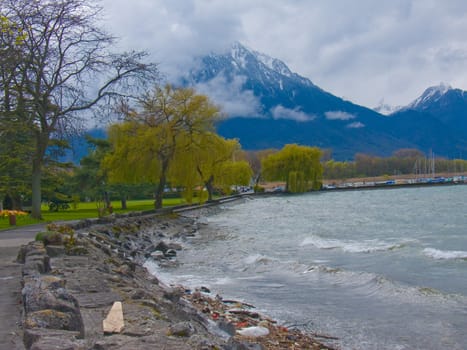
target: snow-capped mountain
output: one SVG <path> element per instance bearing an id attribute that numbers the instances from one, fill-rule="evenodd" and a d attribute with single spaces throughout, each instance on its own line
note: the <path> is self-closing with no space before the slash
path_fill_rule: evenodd
<path id="1" fill-rule="evenodd" d="M 429 109 L 432 104 L 442 99 L 445 94 L 453 88 L 449 84 L 442 83 L 437 86 L 433 86 L 426 89 L 421 96 L 416 99 L 407 106 L 406 105 L 405 109 L 418 110 L 422 110 Z"/>
<path id="2" fill-rule="evenodd" d="M 412 110 L 425 113 L 432 116 L 451 127 L 455 128 L 457 132 L 463 132 L 467 139 L 467 92 L 460 89 L 456 89 L 446 84 L 441 84 L 437 86 L 430 87 L 424 91 L 422 95 L 407 106 L 403 110 Z"/>
<path id="3" fill-rule="evenodd" d="M 384 99 L 382 99 L 377 107 L 373 108 L 375 111 L 383 115 L 389 116 L 390 115 L 397 112 L 398 111 L 404 107 L 398 106 L 393 106 L 389 104 L 385 103 Z"/>
<path id="4" fill-rule="evenodd" d="M 197 83 L 210 80 L 222 74 L 228 78 L 232 79 L 236 76 L 246 76 L 250 79 L 259 81 L 265 85 L 276 86 L 283 90 L 283 80 L 293 80 L 307 86 L 315 86 L 310 80 L 292 72 L 284 62 L 248 48 L 240 43 L 236 42 L 231 47 L 229 51 L 222 54 L 218 54 L 212 53 L 199 59 L 201 67 L 198 66 L 192 70 L 187 78 L 193 83 Z"/>
<path id="5" fill-rule="evenodd" d="M 419 145 L 419 149 L 430 147 L 438 154 L 451 158 L 455 157 L 466 156 L 467 144 L 467 93 L 460 89 L 455 89 L 448 85 L 443 83 L 439 85 L 427 88 L 423 93 L 410 104 L 391 115 L 391 118 L 397 126 L 401 135 L 407 138 L 411 138 Z"/>
<path id="6" fill-rule="evenodd" d="M 438 154 L 449 154 L 461 149 L 467 154 L 467 137 L 463 138 L 457 132 L 445 127 L 445 122 L 424 111 L 414 110 L 428 105 L 428 101 L 439 101 L 451 91 L 448 87 L 431 90 L 416 100 L 411 108 L 407 107 L 392 113 L 389 118 L 371 109 L 357 105 L 330 94 L 314 84 L 311 80 L 291 71 L 284 62 L 246 47 L 239 43 L 234 43 L 230 49 L 220 53 L 212 53 L 198 59 L 195 65 L 182 80 L 183 85 L 195 87 L 197 91 L 207 95 L 224 110 L 227 116 L 218 126 L 218 133 L 229 138 L 238 138 L 245 149 L 279 148 L 288 143 L 296 143 L 316 146 L 333 150 L 333 154 L 336 159 L 351 159 L 357 153 L 367 153 L 378 155 L 389 155 L 399 148 L 417 148 L 425 152 L 432 149 Z"/>

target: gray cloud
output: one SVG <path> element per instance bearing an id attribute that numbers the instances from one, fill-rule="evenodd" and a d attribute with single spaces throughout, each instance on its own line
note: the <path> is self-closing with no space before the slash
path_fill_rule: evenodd
<path id="1" fill-rule="evenodd" d="M 162 72 L 171 78 L 191 63 L 193 56 L 223 50 L 236 40 L 244 43 L 250 47 L 282 60 L 294 71 L 309 78 L 317 85 L 330 92 L 359 104 L 374 107 L 383 98 L 391 105 L 404 105 L 417 97 L 427 87 L 443 81 L 453 86 L 467 90 L 467 73 L 465 69 L 467 57 L 467 2 L 463 0 L 395 0 L 391 1 L 357 0 L 353 1 L 321 0 L 270 1 L 264 0 L 102 0 L 108 17 L 106 23 L 110 31 L 123 38 L 119 48 L 147 49 L 152 53 L 155 61 L 159 62 Z"/>

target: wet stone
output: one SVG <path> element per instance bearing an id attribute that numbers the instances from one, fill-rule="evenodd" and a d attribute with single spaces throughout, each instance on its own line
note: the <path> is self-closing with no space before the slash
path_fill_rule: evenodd
<path id="1" fill-rule="evenodd" d="M 195 333 L 195 329 L 191 323 L 189 322 L 180 322 L 169 327 L 168 335 L 176 336 L 181 337 L 189 337 L 193 334 Z"/>

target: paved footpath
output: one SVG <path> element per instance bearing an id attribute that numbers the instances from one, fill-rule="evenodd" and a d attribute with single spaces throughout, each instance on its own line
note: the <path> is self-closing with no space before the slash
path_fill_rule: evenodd
<path id="1" fill-rule="evenodd" d="M 20 246 L 29 242 L 34 239 L 35 235 L 40 231 L 44 229 L 45 224 L 35 225 L 0 231 L 0 350 L 25 350 L 22 340 L 21 330 L 19 326 L 21 318 L 21 297 L 20 293 L 21 289 L 21 264 L 17 263 L 16 259 Z"/>

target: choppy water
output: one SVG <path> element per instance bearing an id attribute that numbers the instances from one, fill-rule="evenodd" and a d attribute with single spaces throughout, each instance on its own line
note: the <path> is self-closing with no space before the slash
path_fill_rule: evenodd
<path id="1" fill-rule="evenodd" d="M 179 267 L 158 269 L 157 273 L 173 282 L 193 286 L 208 286 L 216 293 L 250 302 L 263 311 L 287 324 L 303 325 L 313 332 L 332 335 L 339 338 L 338 344 L 344 349 L 467 349 L 467 186 L 415 188 L 320 193 L 297 196 L 283 196 L 255 199 L 227 207 L 218 214 L 209 217 L 207 226 L 194 238 L 185 243 L 185 249 L 179 256 Z"/>

